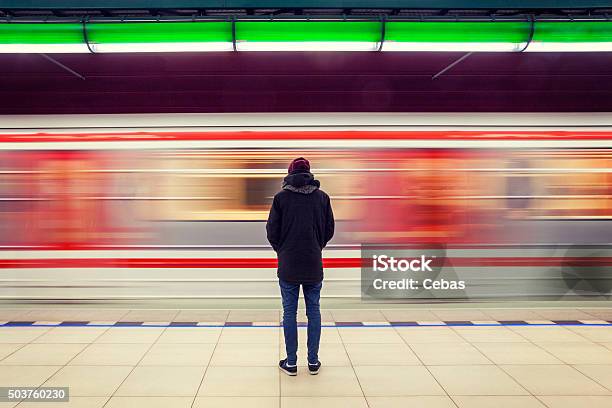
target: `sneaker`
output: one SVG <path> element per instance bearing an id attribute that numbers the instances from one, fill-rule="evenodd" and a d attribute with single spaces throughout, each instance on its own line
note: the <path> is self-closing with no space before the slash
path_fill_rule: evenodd
<path id="1" fill-rule="evenodd" d="M 308 363 L 309 373 L 312 375 L 316 375 L 318 374 L 321 367 L 321 363 L 320 361 L 316 361 L 318 362 L 314 364 Z"/>
<path id="2" fill-rule="evenodd" d="M 279 369 L 285 373 L 290 376 L 296 376 L 297 374 L 297 365 L 292 366 L 287 363 L 287 359 L 284 359 L 279 362 Z"/>

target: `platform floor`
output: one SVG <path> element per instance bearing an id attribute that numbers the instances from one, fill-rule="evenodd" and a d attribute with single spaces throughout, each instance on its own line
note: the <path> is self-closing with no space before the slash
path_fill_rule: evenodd
<path id="1" fill-rule="evenodd" d="M 0 407 L 165 407 L 292 407 L 377 408 L 406 407 L 522 407 L 612 407 L 612 324 L 612 308 L 507 308 L 463 309 L 439 308 L 360 310 L 342 309 L 324 310 L 323 319 L 330 326 L 323 329 L 320 357 L 323 367 L 319 376 L 310 376 L 302 365 L 305 361 L 305 328 L 300 328 L 300 364 L 298 377 L 288 377 L 275 367 L 284 353 L 282 329 L 278 327 L 281 311 L 244 309 L 229 310 L 17 308 L 0 308 L 0 321 L 16 323 L 0 327 L 0 386 L 70 386 L 70 403 L 0 403 Z M 174 324 L 202 322 L 211 326 L 182 327 Z M 401 322 L 418 322 L 404 327 Z M 342 324 L 361 322 L 360 326 Z"/>

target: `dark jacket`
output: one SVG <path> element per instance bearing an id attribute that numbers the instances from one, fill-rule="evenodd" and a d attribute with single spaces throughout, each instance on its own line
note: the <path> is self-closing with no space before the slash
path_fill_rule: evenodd
<path id="1" fill-rule="evenodd" d="M 278 279 L 293 283 L 313 283 L 323 281 L 322 250 L 333 236 L 335 223 L 329 196 L 319 188 L 320 184 L 311 173 L 295 173 L 285 177 L 282 190 L 275 195 L 273 201 L 266 227 L 268 240 L 277 253 L 278 261 Z"/>

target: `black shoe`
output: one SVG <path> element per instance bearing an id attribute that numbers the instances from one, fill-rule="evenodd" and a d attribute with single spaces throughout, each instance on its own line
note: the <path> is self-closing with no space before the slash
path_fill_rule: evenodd
<path id="1" fill-rule="evenodd" d="M 318 360 L 316 364 L 312 364 L 308 363 L 309 373 L 312 375 L 316 375 L 318 374 L 321 367 L 321 362 L 319 361 Z"/>
<path id="2" fill-rule="evenodd" d="M 288 359 L 284 359 L 279 362 L 279 369 L 285 373 L 290 376 L 296 376 L 297 374 L 297 365 L 292 366 L 288 365 L 287 360 Z"/>

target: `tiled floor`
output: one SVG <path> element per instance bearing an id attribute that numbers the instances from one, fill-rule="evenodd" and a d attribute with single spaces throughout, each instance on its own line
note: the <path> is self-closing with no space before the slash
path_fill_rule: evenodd
<path id="1" fill-rule="evenodd" d="M 298 377 L 288 377 L 278 371 L 276 364 L 284 354 L 282 329 L 275 327 L 0 327 L 0 386 L 70 386 L 70 402 L 43 405 L 62 408 L 183 407 L 205 408 L 226 407 L 278 407 L 391 408 L 400 407 L 519 408 L 612 407 L 612 326 L 380 327 L 332 327 L 323 329 L 320 357 L 324 365 L 319 376 L 310 376 L 302 365 Z M 2 320 L 30 318 L 60 321 L 68 319 L 144 321 L 271 321 L 280 317 L 278 311 L 237 310 L 233 311 L 195 310 L 91 311 L 20 311 L 21 317 L 1 309 Z M 519 320 L 568 319 L 558 310 L 430 310 L 370 310 L 365 313 L 354 310 L 330 310 L 325 316 L 338 321 L 362 321 Z M 605 309 L 571 311 L 568 315 L 581 320 L 611 319 Z M 305 361 L 305 328 L 300 328 L 300 365 Z M 36 403 L 20 403 L 19 408 L 43 406 Z M 12 403 L 0 403 L 0 408 L 16 406 Z"/>

